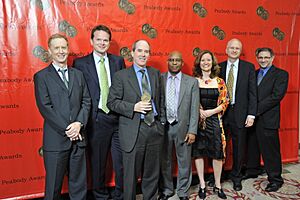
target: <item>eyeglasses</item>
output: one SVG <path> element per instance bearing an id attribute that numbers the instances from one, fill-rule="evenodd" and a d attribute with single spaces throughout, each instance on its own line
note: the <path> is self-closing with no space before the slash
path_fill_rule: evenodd
<path id="1" fill-rule="evenodd" d="M 268 60 L 272 57 L 258 57 L 259 60 Z"/>
<path id="2" fill-rule="evenodd" d="M 175 58 L 171 58 L 167 60 L 170 62 L 181 62 L 182 60 L 183 59 Z"/>

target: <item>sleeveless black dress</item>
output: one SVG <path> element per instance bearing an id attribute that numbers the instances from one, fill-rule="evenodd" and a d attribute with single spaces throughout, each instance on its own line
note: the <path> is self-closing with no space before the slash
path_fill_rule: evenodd
<path id="1" fill-rule="evenodd" d="M 222 138 L 221 136 L 222 130 L 220 126 L 220 122 L 217 114 L 216 114 L 206 119 L 206 126 L 205 130 L 200 130 L 198 127 L 198 131 L 195 143 L 193 143 L 192 156 L 195 157 L 206 157 L 216 159 L 223 159 L 224 157 L 222 142 Z M 218 88 L 200 88 L 200 102 L 204 110 L 216 108 L 218 100 L 219 94 Z"/>

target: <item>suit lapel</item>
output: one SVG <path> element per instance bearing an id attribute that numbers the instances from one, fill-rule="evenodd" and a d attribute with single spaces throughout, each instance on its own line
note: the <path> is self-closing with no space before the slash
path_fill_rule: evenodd
<path id="1" fill-rule="evenodd" d="M 151 93 L 151 95 L 154 100 L 156 89 L 155 85 L 155 81 L 156 77 L 153 70 L 149 67 L 147 67 L 147 69 L 149 77 L 150 81 L 149 79 L 151 90 L 152 95 Z"/>
<path id="2" fill-rule="evenodd" d="M 113 76 L 113 75 L 116 71 L 116 67 L 117 65 L 115 59 L 111 56 L 112 55 L 108 53 L 107 56 L 109 61 L 110 75 L 111 81 Z"/>
<path id="3" fill-rule="evenodd" d="M 243 79 L 246 77 L 242 77 L 241 72 L 244 68 L 240 65 L 242 65 L 242 61 L 240 59 L 239 61 L 238 67 L 237 82 L 236 83 L 235 94 L 237 90 L 238 91 L 239 86 L 242 80 Z"/>
<path id="4" fill-rule="evenodd" d="M 140 98 L 141 96 L 141 94 L 138 81 L 134 70 L 133 65 L 132 67 L 127 70 L 129 70 L 128 79 L 128 80 L 130 84 L 133 88 L 136 93 L 137 93 Z"/>
<path id="5" fill-rule="evenodd" d="M 186 90 L 186 86 L 188 85 L 187 79 L 183 73 L 182 74 L 182 78 L 180 84 L 180 90 L 178 104 L 178 109 L 180 105 L 184 96 Z"/>
<path id="6" fill-rule="evenodd" d="M 61 87 L 65 90 L 68 90 L 65 85 L 61 78 L 60 77 L 58 73 L 52 64 L 48 66 L 48 68 L 49 76 Z"/>
<path id="7" fill-rule="evenodd" d="M 75 77 L 74 70 L 71 68 L 68 69 L 69 81 L 69 90 L 68 88 L 69 92 L 69 96 L 71 93 L 73 88 L 74 80 L 74 75 Z"/>
<path id="8" fill-rule="evenodd" d="M 100 86 L 97 72 L 94 59 L 93 56 L 92 52 L 89 56 L 85 66 L 90 75 L 90 77 L 92 77 L 98 86 L 99 89 L 100 87 Z"/>
<path id="9" fill-rule="evenodd" d="M 261 88 L 264 84 L 264 82 L 269 82 L 268 80 L 273 77 L 273 74 L 276 70 L 277 69 L 273 66 L 272 66 L 265 75 L 258 86 L 258 88 Z M 256 78 L 259 71 L 258 69 L 257 71 L 256 76 Z"/>

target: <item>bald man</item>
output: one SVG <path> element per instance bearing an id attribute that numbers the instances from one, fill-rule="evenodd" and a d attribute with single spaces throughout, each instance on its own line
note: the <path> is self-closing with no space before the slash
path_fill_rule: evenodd
<path id="1" fill-rule="evenodd" d="M 225 61 L 219 64 L 221 68 L 221 76 L 226 82 L 227 87 L 230 99 L 230 103 L 224 116 L 224 124 L 225 132 L 230 132 L 232 140 L 233 150 L 233 164 L 231 174 L 231 179 L 233 183 L 233 189 L 237 191 L 242 190 L 242 183 L 241 185 L 242 175 L 241 171 L 245 156 L 245 152 L 247 145 L 247 128 L 253 125 L 257 109 L 257 93 L 255 69 L 253 64 L 239 58 L 242 52 L 242 44 L 240 40 L 234 38 L 227 43 L 226 52 L 228 59 Z"/>
<path id="2" fill-rule="evenodd" d="M 178 51 L 174 51 L 169 54 L 167 63 L 168 65 L 168 71 L 162 75 L 163 81 L 163 93 L 165 94 L 166 118 L 166 133 L 164 136 L 164 140 L 162 152 L 161 180 L 160 188 L 161 194 L 159 199 L 167 199 L 173 195 L 174 191 L 172 170 L 172 166 L 173 144 L 175 147 L 178 166 L 177 189 L 177 194 L 180 199 L 188 199 L 189 195 L 188 191 L 191 184 L 191 145 L 195 140 L 197 132 L 199 112 L 199 92 L 198 83 L 195 78 L 182 73 L 181 70 L 184 64 L 181 53 Z"/>

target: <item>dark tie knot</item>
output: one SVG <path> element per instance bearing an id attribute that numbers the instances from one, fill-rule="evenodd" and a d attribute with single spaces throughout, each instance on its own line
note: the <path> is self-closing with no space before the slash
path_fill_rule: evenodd
<path id="1" fill-rule="evenodd" d="M 58 71 L 62 73 L 63 74 L 65 74 L 67 70 L 66 68 L 64 69 L 59 69 Z"/>
<path id="2" fill-rule="evenodd" d="M 232 67 L 230 68 L 234 68 L 235 65 L 233 64 L 229 65 Z"/>
<path id="3" fill-rule="evenodd" d="M 145 73 L 145 71 L 146 70 L 143 69 L 139 70 L 140 74 L 141 72 L 143 76 Z"/>

